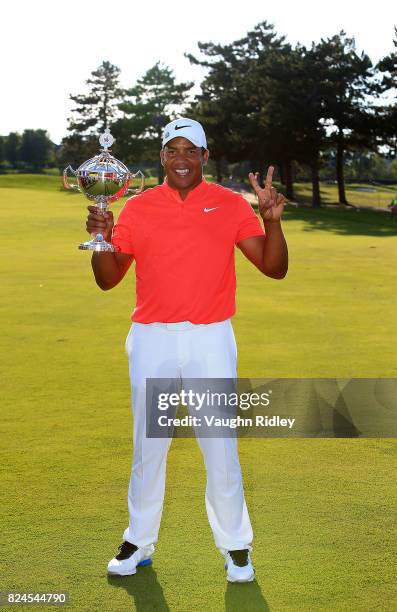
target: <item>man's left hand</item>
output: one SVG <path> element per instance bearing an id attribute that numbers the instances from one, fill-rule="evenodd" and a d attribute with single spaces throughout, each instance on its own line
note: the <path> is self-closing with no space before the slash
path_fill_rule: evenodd
<path id="1" fill-rule="evenodd" d="M 270 222 L 279 221 L 284 209 L 285 198 L 283 194 L 278 193 L 276 189 L 272 185 L 272 179 L 274 170 L 274 166 L 269 166 L 264 187 L 260 187 L 257 179 L 258 174 L 249 173 L 249 181 L 258 198 L 259 211 L 264 222 Z"/>

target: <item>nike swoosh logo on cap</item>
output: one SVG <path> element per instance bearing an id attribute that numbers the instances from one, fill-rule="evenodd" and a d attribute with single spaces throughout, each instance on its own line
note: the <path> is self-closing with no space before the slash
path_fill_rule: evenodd
<path id="1" fill-rule="evenodd" d="M 215 207 L 213 208 L 204 208 L 204 212 L 209 212 L 214 210 L 220 207 Z"/>
<path id="2" fill-rule="evenodd" d="M 185 128 L 192 127 L 189 125 L 184 125 L 180 126 L 175 126 L 175 128 L 173 129 L 177 130 Z"/>

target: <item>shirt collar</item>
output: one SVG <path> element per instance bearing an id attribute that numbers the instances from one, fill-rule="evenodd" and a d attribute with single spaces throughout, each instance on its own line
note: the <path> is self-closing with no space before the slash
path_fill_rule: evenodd
<path id="1" fill-rule="evenodd" d="M 179 191 L 170 187 L 167 180 L 167 177 L 165 177 L 162 186 L 166 191 L 170 195 L 179 202 L 185 202 L 193 197 L 199 196 L 206 187 L 208 183 L 203 176 L 200 183 L 196 187 L 189 191 L 185 200 L 182 200 L 180 196 Z"/>

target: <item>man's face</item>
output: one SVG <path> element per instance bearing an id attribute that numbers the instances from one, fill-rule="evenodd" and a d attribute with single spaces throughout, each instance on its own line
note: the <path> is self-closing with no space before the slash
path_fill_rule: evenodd
<path id="1" fill-rule="evenodd" d="M 201 148 L 197 147 L 187 139 L 183 137 L 176 137 L 168 142 L 160 153 L 161 158 L 169 186 L 180 191 L 188 191 L 198 185 L 202 179 L 202 166 L 208 159 L 208 150 L 202 152 Z"/>

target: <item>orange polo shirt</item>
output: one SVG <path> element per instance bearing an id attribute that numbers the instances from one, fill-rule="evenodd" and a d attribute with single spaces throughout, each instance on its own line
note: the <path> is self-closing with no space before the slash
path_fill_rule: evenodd
<path id="1" fill-rule="evenodd" d="M 122 252 L 133 254 L 136 262 L 136 306 L 132 314 L 132 320 L 140 323 L 189 321 L 195 324 L 206 324 L 230 318 L 236 312 L 235 297 L 236 282 L 234 256 L 234 247 L 240 241 L 252 236 L 260 236 L 265 234 L 261 224 L 249 203 L 240 195 L 219 185 L 203 181 L 182 200 L 177 190 L 171 189 L 166 181 L 162 185 L 151 188 L 127 200 L 113 229 L 112 241 Z"/>

